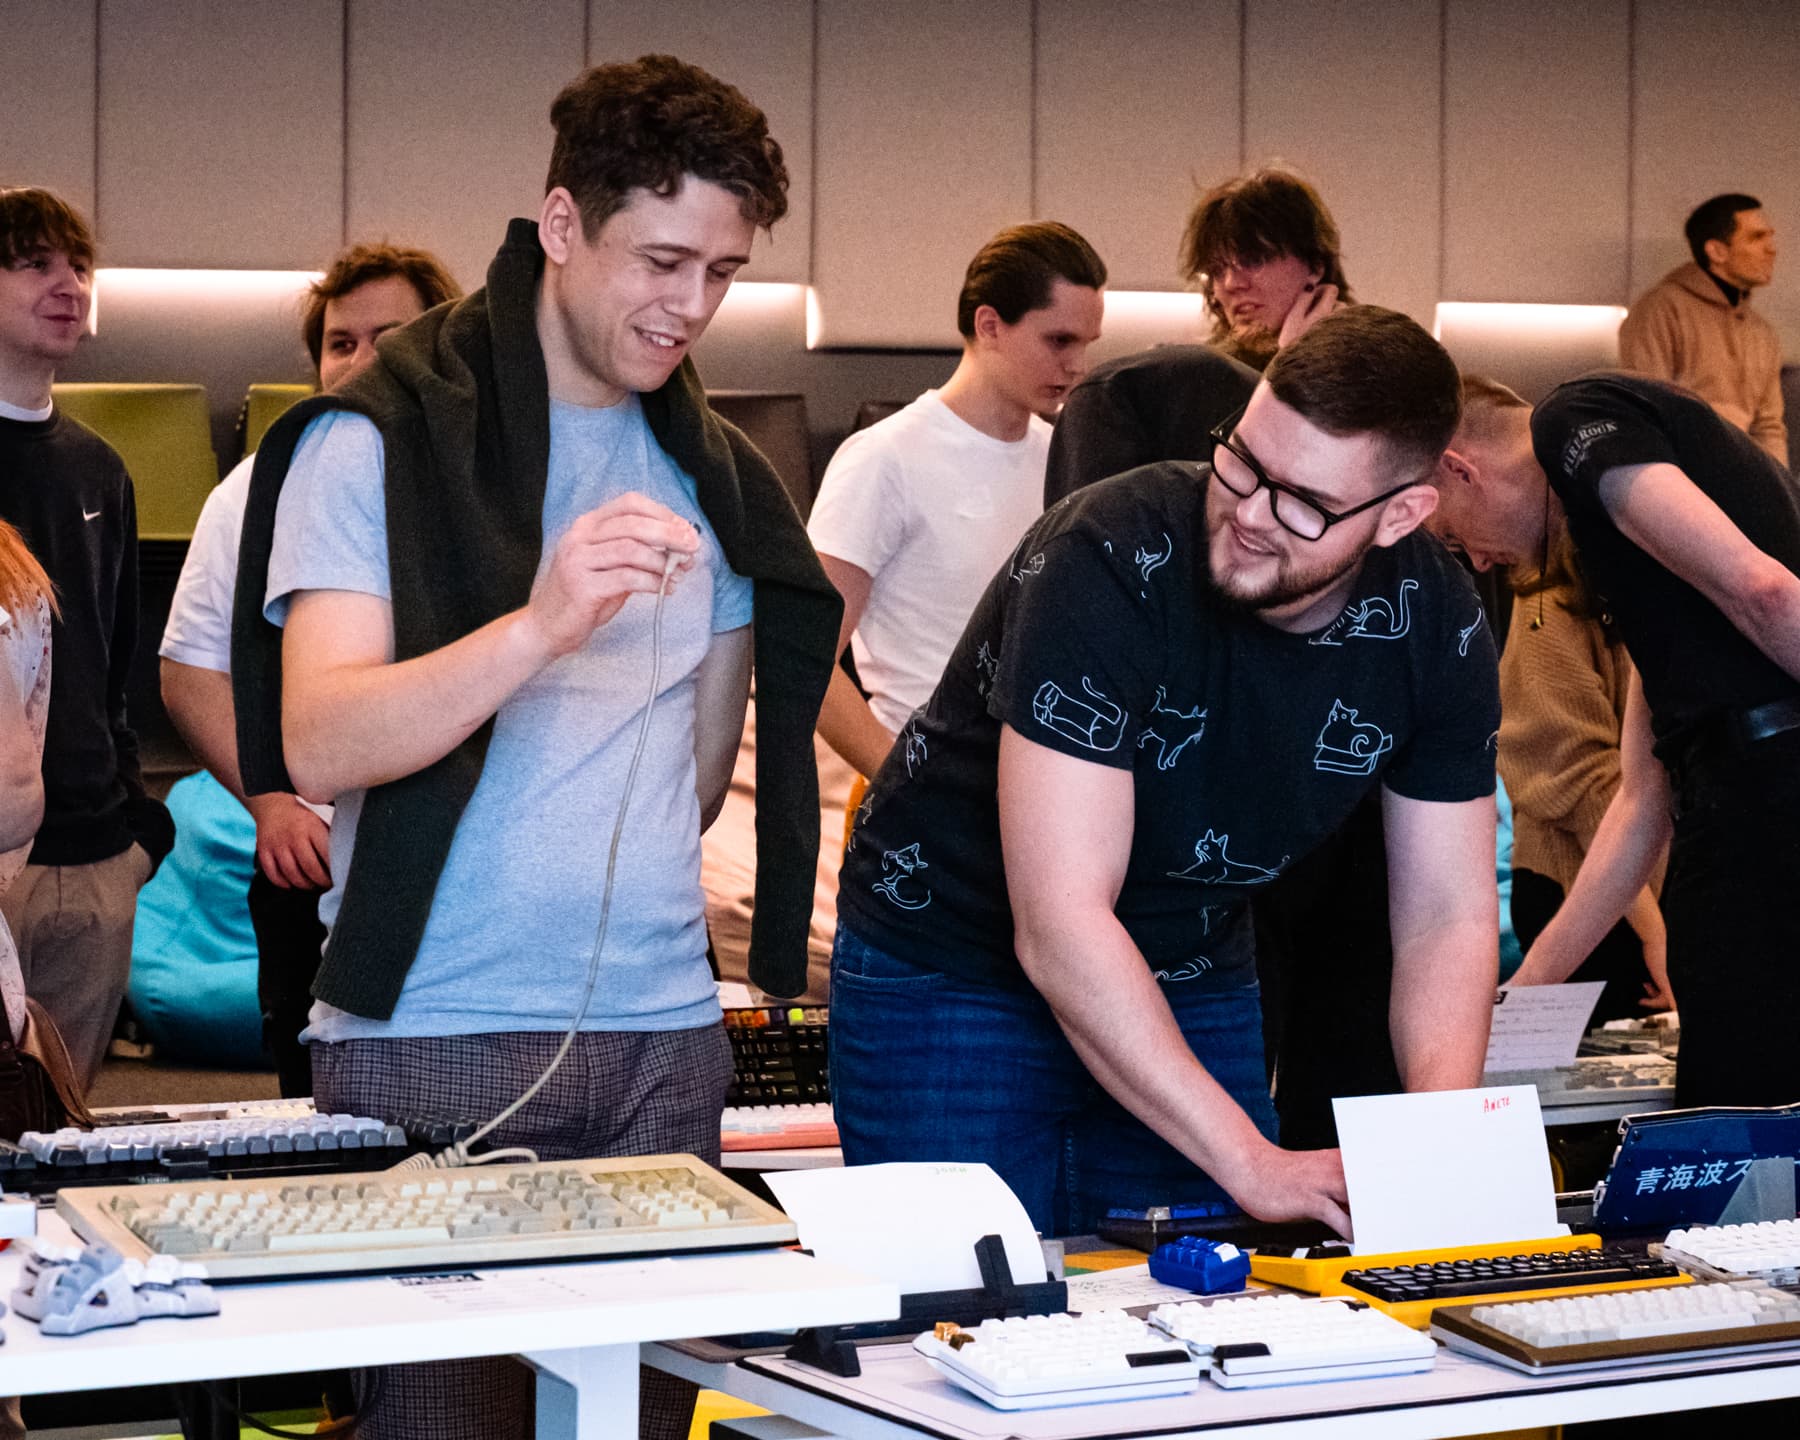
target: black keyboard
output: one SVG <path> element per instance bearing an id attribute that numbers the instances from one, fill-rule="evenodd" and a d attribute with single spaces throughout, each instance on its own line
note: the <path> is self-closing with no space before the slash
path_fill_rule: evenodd
<path id="1" fill-rule="evenodd" d="M 422 1150 L 435 1152 L 468 1138 L 478 1126 L 472 1121 L 409 1117 L 390 1120 L 312 1115 L 305 1102 L 251 1103 L 210 1113 L 203 1107 L 175 1107 L 173 1111 L 125 1111 L 102 1114 L 103 1126 L 90 1131 L 26 1132 L 17 1143 L 0 1139 L 0 1192 L 44 1196 L 66 1187 L 265 1177 L 299 1177 L 385 1169 Z"/>
<path id="2" fill-rule="evenodd" d="M 1420 1301 L 1438 1302 L 1545 1289 L 1602 1286 L 1677 1279 L 1682 1273 L 1677 1267 L 1616 1247 L 1559 1252 L 1519 1254 L 1349 1270 L 1341 1278 L 1346 1290 L 1366 1294 L 1389 1305 Z"/>
<path id="3" fill-rule="evenodd" d="M 734 1074 L 727 1096 L 727 1106 L 827 1103 L 830 1099 L 828 1071 L 828 1011 L 823 1007 L 768 1007 L 725 1010 L 725 1023 L 733 1054 Z"/>

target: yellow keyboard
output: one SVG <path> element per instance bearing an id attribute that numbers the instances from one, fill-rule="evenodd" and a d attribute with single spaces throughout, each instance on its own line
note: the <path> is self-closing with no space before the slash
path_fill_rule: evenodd
<path id="1" fill-rule="evenodd" d="M 1372 1255 L 1333 1255 L 1324 1257 L 1252 1255 L 1252 1275 L 1260 1280 L 1312 1293 L 1358 1299 L 1415 1328 L 1425 1329 L 1439 1305 L 1514 1302 L 1683 1283 L 1690 1279 L 1671 1264 L 1603 1246 L 1598 1236 L 1578 1235 L 1504 1244 Z"/>

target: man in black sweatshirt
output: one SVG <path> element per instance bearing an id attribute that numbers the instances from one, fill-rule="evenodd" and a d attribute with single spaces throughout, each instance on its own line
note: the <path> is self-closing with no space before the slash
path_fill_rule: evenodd
<path id="1" fill-rule="evenodd" d="M 43 761 L 46 808 L 26 869 L 4 897 L 4 916 L 16 940 L 26 989 L 56 1021 L 84 1086 L 97 1074 L 128 979 L 136 894 L 173 843 L 173 825 L 166 809 L 144 791 L 135 736 L 125 720 L 126 681 L 135 648 L 139 604 L 135 505 L 131 482 L 118 455 L 105 442 L 53 408 L 52 384 L 57 367 L 71 356 L 86 325 L 91 297 L 92 237 L 82 217 L 57 196 L 39 188 L 0 189 L 0 515 L 15 525 L 53 580 L 59 612 L 52 631 L 52 686 Z"/>

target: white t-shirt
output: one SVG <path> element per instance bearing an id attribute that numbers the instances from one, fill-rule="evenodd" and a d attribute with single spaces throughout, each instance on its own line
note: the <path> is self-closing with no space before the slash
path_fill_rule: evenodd
<path id="1" fill-rule="evenodd" d="M 896 734 L 912 712 L 928 700 L 978 599 L 1025 529 L 1041 512 L 1051 426 L 1033 415 L 1022 441 L 998 441 L 964 422 L 931 390 L 894 415 L 847 437 L 828 466 L 808 524 L 815 549 L 864 570 L 872 577 L 871 595 L 852 639 L 853 656 L 876 718 Z"/>
<path id="2" fill-rule="evenodd" d="M 209 494 L 197 522 L 173 597 L 159 652 L 160 657 L 198 668 L 229 674 L 233 604 L 243 522 L 254 464 L 254 453 L 245 456 Z M 332 815 L 331 806 L 299 801 L 328 824 Z"/>
<path id="3" fill-rule="evenodd" d="M 229 674 L 232 612 L 242 527 L 255 455 L 245 456 L 208 495 L 196 525 L 172 601 L 159 652 L 160 656 L 190 666 Z"/>

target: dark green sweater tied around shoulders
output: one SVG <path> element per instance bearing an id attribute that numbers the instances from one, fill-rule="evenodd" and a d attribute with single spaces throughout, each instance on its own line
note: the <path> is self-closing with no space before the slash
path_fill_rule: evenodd
<path id="1" fill-rule="evenodd" d="M 232 666 L 241 774 L 248 793 L 290 790 L 280 735 L 281 630 L 263 619 L 263 606 L 280 490 L 305 427 L 321 413 L 339 408 L 366 415 L 382 432 L 395 660 L 406 660 L 441 648 L 527 603 L 540 558 L 549 446 L 549 390 L 535 323 L 536 292 L 545 262 L 534 222 L 514 219 L 481 290 L 382 337 L 376 363 L 338 392 L 303 400 L 272 426 L 257 453 L 245 518 L 233 617 Z M 732 569 L 753 581 L 757 733 L 756 881 L 750 952 L 751 981 L 774 995 L 793 996 L 804 988 L 818 842 L 818 781 L 811 736 L 833 664 L 841 604 L 776 473 L 744 435 L 712 412 L 690 359 L 665 384 L 640 398 L 649 426 L 666 453 L 696 481 L 698 501 Z M 493 726 L 492 719 L 427 769 L 368 791 L 339 911 L 313 993 L 335 1007 L 375 1020 L 391 1016 L 422 936 L 458 821 L 479 779 Z"/>

